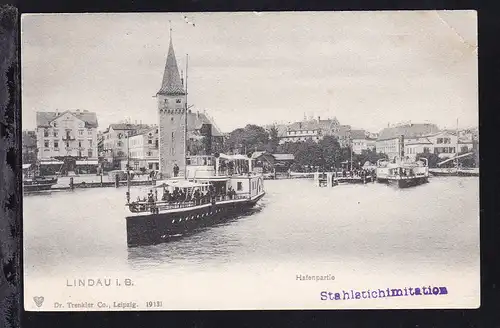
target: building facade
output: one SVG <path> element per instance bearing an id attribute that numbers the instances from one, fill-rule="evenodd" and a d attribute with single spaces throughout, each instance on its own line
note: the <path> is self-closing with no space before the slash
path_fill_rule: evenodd
<path id="1" fill-rule="evenodd" d="M 127 163 L 129 163 L 132 170 L 139 171 L 144 171 L 159 170 L 159 132 L 158 127 L 155 126 L 145 131 L 141 131 L 131 134 L 127 142 L 129 158 L 121 160 L 121 169 L 125 171 Z"/>
<path id="2" fill-rule="evenodd" d="M 442 131 L 440 132 L 414 138 L 409 138 L 405 140 L 405 155 L 413 159 L 416 159 L 417 154 L 424 153 L 433 153 L 437 155 L 441 158 L 450 158 L 462 153 L 472 152 L 474 148 L 478 145 L 473 138 L 469 139 L 464 137 L 457 137 L 457 133 L 454 131 Z"/>
<path id="3" fill-rule="evenodd" d="M 340 125 L 336 118 L 323 120 L 319 117 L 316 119 L 306 120 L 293 123 L 287 126 L 284 133 L 278 134 L 279 138 L 279 143 L 282 144 L 289 142 L 300 142 L 308 140 L 312 140 L 318 142 L 323 139 L 324 136 L 332 136 L 336 137 L 342 147 L 347 147 L 350 143 L 350 139 L 351 127 L 348 125 Z"/>
<path id="4" fill-rule="evenodd" d="M 38 153 L 36 131 L 22 131 L 22 164 L 35 164 L 37 161 L 37 151 Z"/>
<path id="5" fill-rule="evenodd" d="M 353 153 L 357 154 L 361 154 L 364 150 L 375 150 L 376 146 L 376 138 L 370 133 L 364 130 L 352 130 L 351 132 L 352 144 Z"/>
<path id="6" fill-rule="evenodd" d="M 385 128 L 380 132 L 376 142 L 376 151 L 387 155 L 389 159 L 399 156 L 403 153 L 405 145 L 414 141 L 421 137 L 438 133 L 439 131 L 438 127 L 434 124 L 422 123 L 424 124 L 407 124 Z M 403 144 L 400 142 L 403 136 Z"/>
<path id="7" fill-rule="evenodd" d="M 97 159 L 97 130 L 98 124 L 96 114 L 92 112 L 76 110 L 77 111 L 51 112 L 38 112 L 36 117 L 37 125 L 36 133 L 38 153 L 38 159 L 43 161 L 55 158 L 70 157 L 92 159 Z"/>
<path id="8" fill-rule="evenodd" d="M 127 159 L 127 136 L 140 134 L 151 129 L 151 126 L 146 124 L 118 123 L 120 124 L 110 124 L 108 128 L 102 133 L 102 150 L 100 154 L 108 167 L 112 167 L 116 168 L 120 167 L 122 160 Z"/>
<path id="9" fill-rule="evenodd" d="M 186 156 L 198 154 L 201 148 L 205 148 L 203 152 L 216 152 L 222 148 L 223 136 L 212 120 L 205 113 L 195 112 L 187 109 L 186 100 L 186 92 L 178 68 L 172 41 L 170 41 L 161 88 L 156 94 L 158 111 L 159 143 L 159 169 L 163 176 L 167 177 L 172 176 L 174 164 L 178 166 L 180 175 L 183 175 Z M 202 137 L 209 142 L 205 142 L 203 147 L 199 144 Z M 187 136 L 188 140 L 186 140 L 185 124 L 187 120 Z"/>

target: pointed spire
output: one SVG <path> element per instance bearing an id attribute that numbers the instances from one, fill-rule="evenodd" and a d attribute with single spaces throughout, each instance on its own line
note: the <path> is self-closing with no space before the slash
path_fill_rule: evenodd
<path id="1" fill-rule="evenodd" d="M 172 41 L 172 37 L 170 37 L 170 42 L 169 47 L 163 78 L 162 85 L 160 89 L 156 94 L 163 95 L 185 95 L 185 91 L 182 84 L 179 72 L 175 55 Z M 171 34 L 171 28 L 170 31 Z"/>

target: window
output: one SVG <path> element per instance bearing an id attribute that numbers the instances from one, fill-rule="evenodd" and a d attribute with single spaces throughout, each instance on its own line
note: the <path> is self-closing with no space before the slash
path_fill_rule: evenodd
<path id="1" fill-rule="evenodd" d="M 88 135 L 92 135 L 92 129 L 88 129 L 87 132 L 88 130 Z"/>
<path id="2" fill-rule="evenodd" d="M 176 99 L 176 103 L 179 103 L 177 104 L 181 103 L 181 99 Z"/>
<path id="3" fill-rule="evenodd" d="M 437 138 L 437 144 L 442 144 L 443 142 L 443 138 Z"/>
<path id="4" fill-rule="evenodd" d="M 58 130 L 54 130 L 53 133 L 53 135 L 54 137 L 58 137 Z"/>
<path id="5" fill-rule="evenodd" d="M 121 147 L 122 146 L 122 142 L 120 141 L 118 141 L 117 144 L 118 147 Z"/>
<path id="6" fill-rule="evenodd" d="M 57 148 L 55 149 L 59 148 L 58 141 L 54 141 L 54 148 Z"/>
<path id="7" fill-rule="evenodd" d="M 148 142 L 148 144 L 152 144 L 152 139 L 149 139 Z"/>
<path id="8" fill-rule="evenodd" d="M 83 130 L 78 130 L 78 134 L 81 135 L 83 135 Z"/>
<path id="9" fill-rule="evenodd" d="M 93 152 L 90 148 L 88 151 L 88 157 L 92 157 L 93 156 Z"/>
<path id="10" fill-rule="evenodd" d="M 48 129 L 45 129 L 44 132 L 44 137 L 48 137 L 49 136 L 49 132 Z"/>
<path id="11" fill-rule="evenodd" d="M 468 151 L 468 147 L 466 146 L 462 146 L 461 148 L 461 152 L 467 152 Z"/>
<path id="12" fill-rule="evenodd" d="M 69 147 L 69 142 L 66 142 L 66 147 L 69 148 L 70 146 Z"/>
<path id="13" fill-rule="evenodd" d="M 89 146 L 92 147 L 92 139 L 87 140 L 89 141 Z"/>
<path id="14" fill-rule="evenodd" d="M 78 145 L 81 149 L 82 146 L 82 141 L 79 140 Z"/>
<path id="15" fill-rule="evenodd" d="M 449 138 L 443 138 L 444 143 L 446 144 L 450 144 L 451 143 L 451 139 Z"/>
<path id="16" fill-rule="evenodd" d="M 46 140 L 44 142 L 44 147 L 48 148 L 49 146 L 49 142 L 50 141 Z"/>
<path id="17" fill-rule="evenodd" d="M 158 148 L 159 144 L 158 139 L 156 139 L 155 142 L 155 147 Z"/>
<path id="18" fill-rule="evenodd" d="M 57 127 L 57 123 L 55 122 L 53 122 L 53 127 Z"/>
<path id="19" fill-rule="evenodd" d="M 148 151 L 150 152 L 147 152 L 147 156 L 152 156 L 152 152 Z"/>
<path id="20" fill-rule="evenodd" d="M 424 147 L 423 150 L 424 153 L 429 153 L 430 151 L 431 150 L 427 147 Z"/>
<path id="21" fill-rule="evenodd" d="M 82 154 L 80 150 L 78 150 L 78 157 L 82 157 Z"/>
<path id="22" fill-rule="evenodd" d="M 237 191 L 241 191 L 243 189 L 243 185 L 242 182 L 237 182 Z"/>

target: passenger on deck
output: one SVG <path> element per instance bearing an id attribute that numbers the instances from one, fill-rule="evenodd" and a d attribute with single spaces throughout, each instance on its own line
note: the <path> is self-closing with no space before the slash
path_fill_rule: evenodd
<path id="1" fill-rule="evenodd" d="M 148 194 L 148 202 L 150 203 L 154 203 L 154 199 L 153 192 L 151 189 L 150 192 Z"/>

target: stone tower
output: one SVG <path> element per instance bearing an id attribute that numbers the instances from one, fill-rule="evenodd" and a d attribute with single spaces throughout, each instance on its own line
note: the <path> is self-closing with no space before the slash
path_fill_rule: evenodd
<path id="1" fill-rule="evenodd" d="M 171 37 L 161 88 L 156 94 L 158 107 L 159 122 L 159 168 L 164 177 L 169 177 L 173 176 L 173 168 L 176 163 L 179 167 L 179 176 L 184 175 L 185 158 L 184 137 L 185 139 L 184 128 L 186 104 L 186 93 L 179 72 Z"/>

